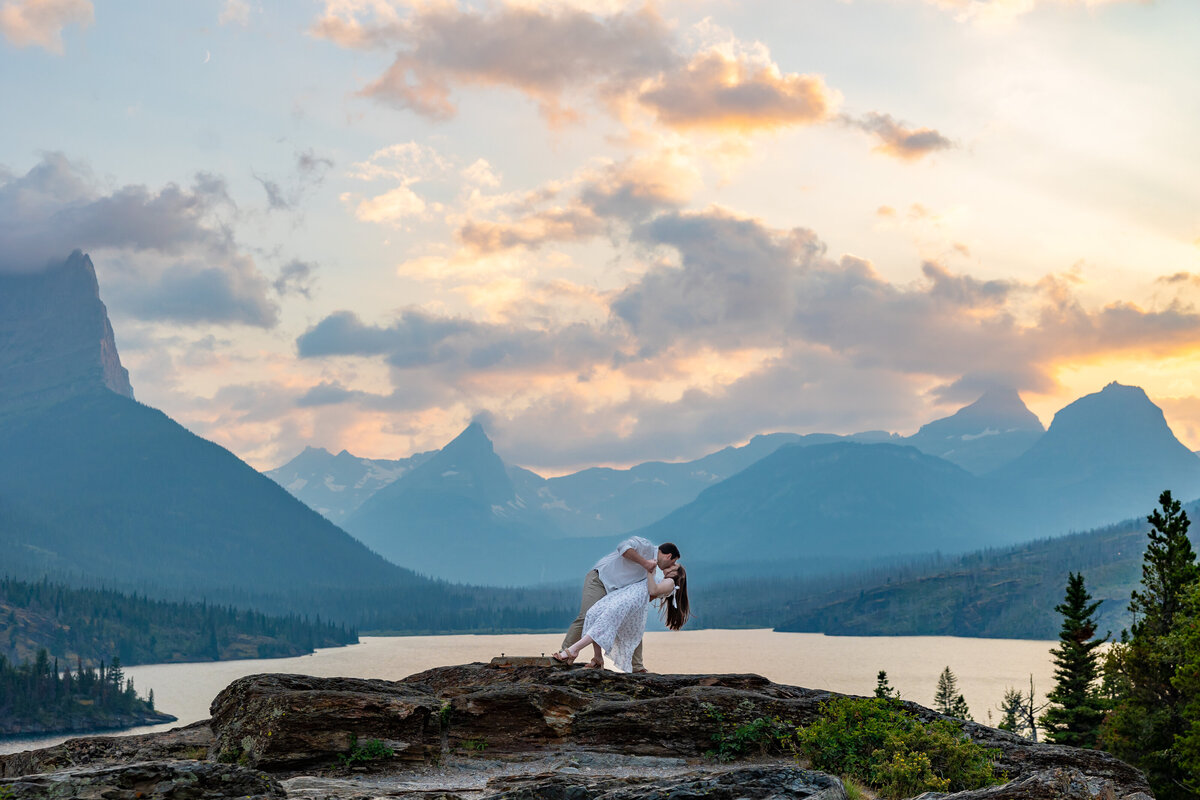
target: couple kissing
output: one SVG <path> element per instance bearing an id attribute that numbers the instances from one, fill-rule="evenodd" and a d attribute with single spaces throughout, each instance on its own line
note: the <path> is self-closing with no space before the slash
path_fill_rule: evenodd
<path id="1" fill-rule="evenodd" d="M 615 550 L 599 560 L 585 578 L 579 614 L 566 633 L 561 650 L 553 655 L 554 660 L 567 664 L 573 663 L 585 647 L 592 645 L 593 656 L 587 667 L 603 668 L 603 653 L 607 653 L 617 667 L 626 672 L 645 673 L 642 643 L 650 600 L 657 599 L 668 629 L 679 631 L 690 616 L 687 594 L 687 578 L 685 569 L 678 561 L 680 554 L 676 546 L 669 542 L 656 546 L 644 538 L 633 535 L 620 543 Z M 662 570 L 663 580 L 656 580 L 657 570 Z"/>

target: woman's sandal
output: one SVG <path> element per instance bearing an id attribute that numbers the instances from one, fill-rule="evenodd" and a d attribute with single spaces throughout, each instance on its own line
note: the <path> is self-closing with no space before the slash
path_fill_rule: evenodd
<path id="1" fill-rule="evenodd" d="M 565 649 L 553 654 L 551 658 L 560 663 L 570 665 L 576 660 L 577 655 L 572 655 Z"/>
<path id="2" fill-rule="evenodd" d="M 590 669 L 602 669 L 604 665 L 603 659 L 596 659 L 594 658 L 585 665 L 585 668 Z"/>

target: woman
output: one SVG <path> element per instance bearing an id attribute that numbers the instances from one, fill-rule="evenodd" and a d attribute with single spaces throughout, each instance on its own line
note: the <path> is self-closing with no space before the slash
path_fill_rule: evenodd
<path id="1" fill-rule="evenodd" d="M 593 663 L 602 663 L 602 649 L 607 652 L 617 666 L 626 673 L 631 671 L 633 653 L 644 635 L 648 606 L 650 598 L 661 598 L 660 605 L 668 628 L 676 631 L 682 628 L 689 616 L 686 571 L 680 564 L 674 579 L 670 578 L 655 582 L 653 574 L 648 574 L 645 582 L 637 582 L 607 594 L 592 606 L 585 618 L 582 638 L 571 647 L 554 654 L 554 658 L 563 663 L 573 663 L 583 648 L 590 644 L 594 650 Z"/>

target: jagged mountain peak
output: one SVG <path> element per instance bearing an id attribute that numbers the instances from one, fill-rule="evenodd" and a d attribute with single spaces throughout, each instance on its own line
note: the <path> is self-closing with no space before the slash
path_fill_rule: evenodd
<path id="1" fill-rule="evenodd" d="M 100 298 L 97 276 L 91 258 L 77 249 L 65 261 L 32 273 L 0 274 L 0 365 L 0 408 L 17 411 L 49 406 L 74 396 L 106 390 L 130 398 L 134 397 L 127 371 L 121 364 L 107 310 Z"/>
<path id="2" fill-rule="evenodd" d="M 479 452 L 494 453 L 494 445 L 486 433 L 481 423 L 473 421 L 457 436 L 442 449 L 443 453 L 452 452 L 456 453 L 463 452 Z"/>
<path id="3" fill-rule="evenodd" d="M 995 387 L 987 390 L 974 402 L 960 409 L 952 415 L 923 425 L 917 434 L 979 433 L 985 430 L 1008 431 L 1016 430 L 1041 432 L 1045 430 L 1040 420 L 1027 407 L 1016 390 L 1009 387 Z"/>

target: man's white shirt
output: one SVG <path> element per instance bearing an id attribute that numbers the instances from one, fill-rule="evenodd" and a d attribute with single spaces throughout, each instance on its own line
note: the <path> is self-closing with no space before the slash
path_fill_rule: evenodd
<path id="1" fill-rule="evenodd" d="M 632 536 L 621 542 L 614 552 L 610 553 L 599 560 L 594 567 L 598 571 L 598 576 L 605 588 L 606 592 L 612 592 L 636 582 L 645 580 L 648 572 L 641 565 L 622 556 L 625 551 L 632 549 L 645 560 L 656 561 L 657 547 L 646 539 L 638 536 Z"/>

